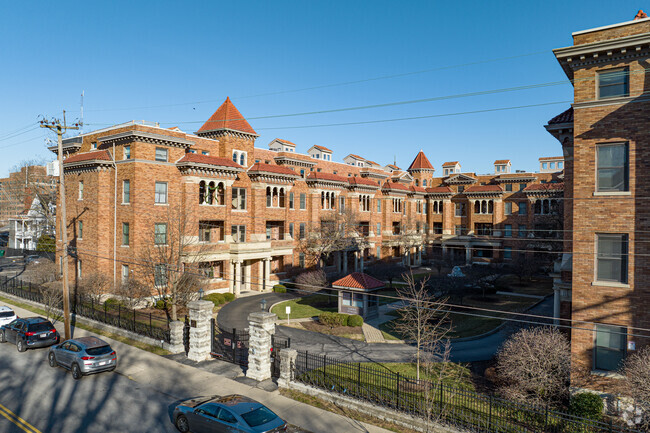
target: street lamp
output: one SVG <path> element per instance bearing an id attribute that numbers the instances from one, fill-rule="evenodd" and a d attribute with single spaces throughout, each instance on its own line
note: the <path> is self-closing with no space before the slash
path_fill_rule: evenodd
<path id="1" fill-rule="evenodd" d="M 203 294 L 204 294 L 204 290 L 201 288 L 199 288 L 198 292 L 199 296 L 199 300 L 202 300 Z"/>
<path id="2" fill-rule="evenodd" d="M 260 303 L 260 307 L 262 311 L 266 311 L 267 302 L 266 299 L 262 299 Z"/>

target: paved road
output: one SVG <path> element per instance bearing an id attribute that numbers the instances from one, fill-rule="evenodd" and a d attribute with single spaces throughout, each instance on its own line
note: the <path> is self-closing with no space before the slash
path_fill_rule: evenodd
<path id="1" fill-rule="evenodd" d="M 291 338 L 291 348 L 308 351 L 315 354 L 322 354 L 338 359 L 356 362 L 411 362 L 415 355 L 415 349 L 412 345 L 389 343 L 368 343 L 279 325 L 276 329 L 277 335 Z M 469 362 L 489 360 L 495 355 L 501 345 L 511 334 L 520 329 L 521 325 L 507 325 L 495 333 L 480 339 L 465 341 L 452 342 L 450 358 L 453 362 Z M 258 311 L 261 299 L 265 298 L 270 305 L 279 301 L 289 299 L 294 296 L 287 294 L 279 294 L 275 293 L 245 297 L 227 304 L 217 316 L 219 325 L 227 329 L 232 328 L 243 329 L 247 327 L 247 317 L 250 312 Z M 530 310 L 530 314 L 552 317 L 553 299 L 549 297 Z"/>

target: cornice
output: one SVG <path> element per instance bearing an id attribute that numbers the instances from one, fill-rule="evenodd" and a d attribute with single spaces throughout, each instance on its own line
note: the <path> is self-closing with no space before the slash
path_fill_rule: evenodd
<path id="1" fill-rule="evenodd" d="M 227 128 L 219 128 L 221 129 L 209 130 L 205 131 L 197 132 L 197 136 L 204 137 L 204 136 L 209 138 L 213 137 L 217 137 L 221 136 L 228 135 L 241 138 L 245 138 L 251 140 L 255 140 L 259 135 L 231 129 Z"/>
<path id="2" fill-rule="evenodd" d="M 273 158 L 277 164 L 281 165 L 286 163 L 294 165 L 308 168 L 316 166 L 318 164 L 315 162 L 302 160 L 302 159 L 287 157 L 289 156 L 277 156 Z"/>
<path id="3" fill-rule="evenodd" d="M 195 144 L 195 142 L 177 137 L 160 134 L 151 133 L 137 130 L 134 130 L 106 136 L 98 138 L 98 142 L 105 144 L 111 144 L 124 143 L 136 141 L 173 146 L 184 148 L 188 148 Z"/>
<path id="4" fill-rule="evenodd" d="M 176 166 L 183 175 L 211 175 L 217 177 L 231 178 L 236 177 L 239 173 L 244 171 L 243 169 L 225 166 L 217 166 L 213 165 L 187 161 L 183 162 L 179 162 L 175 164 Z"/>

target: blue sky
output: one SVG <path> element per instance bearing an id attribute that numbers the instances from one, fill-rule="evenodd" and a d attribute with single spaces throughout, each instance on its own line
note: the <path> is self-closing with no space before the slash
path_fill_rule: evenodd
<path id="1" fill-rule="evenodd" d="M 53 158 L 46 148 L 45 137 L 55 137 L 43 129 L 34 129 L 39 115 L 59 116 L 64 108 L 72 120 L 79 118 L 80 94 L 85 90 L 84 117 L 86 131 L 139 118 L 195 132 L 228 95 L 245 117 L 249 118 L 363 106 L 565 81 L 559 84 L 539 88 L 361 110 L 249 120 L 260 135 L 256 146 L 265 148 L 275 136 L 293 141 L 303 153 L 314 143 L 333 148 L 336 161 L 353 152 L 383 164 L 394 162 L 405 169 L 421 148 L 440 173 L 443 161 L 460 160 L 464 171 L 491 172 L 494 159 L 512 159 L 514 169 L 538 170 L 537 157 L 561 155 L 561 145 L 542 128 L 549 119 L 569 106 L 573 91 L 550 50 L 571 44 L 571 32 L 631 20 L 643 4 L 637 1 L 457 1 L 371 1 L 180 2 L 153 1 L 73 2 L 3 2 L 0 8 L 0 95 L 0 176 L 5 177 L 12 166 L 27 158 Z M 536 104 L 549 104 L 526 108 L 411 120 L 337 126 L 316 125 L 382 120 L 488 110 Z"/>

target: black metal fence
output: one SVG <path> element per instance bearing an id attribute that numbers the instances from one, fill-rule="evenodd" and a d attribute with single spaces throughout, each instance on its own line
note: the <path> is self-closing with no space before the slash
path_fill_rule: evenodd
<path id="1" fill-rule="evenodd" d="M 233 363 L 244 366 L 248 366 L 248 358 L 249 336 L 248 330 L 239 330 L 234 328 L 229 331 L 218 326 L 215 319 L 211 319 L 211 339 L 212 343 L 211 356 Z"/>
<path id="2" fill-rule="evenodd" d="M 642 433 L 612 422 L 611 418 L 605 422 L 581 418 L 549 408 L 518 403 L 490 395 L 480 394 L 473 390 L 425 380 L 420 380 L 395 373 L 387 369 L 379 369 L 360 363 L 344 362 L 320 355 L 315 355 L 302 351 L 298 351 L 295 376 L 297 381 L 366 401 L 381 406 L 404 412 L 426 419 L 478 432 L 529 433 L 536 432 L 557 433 Z"/>
<path id="3" fill-rule="evenodd" d="M 170 342 L 170 333 L 167 319 L 159 317 L 151 313 L 144 313 L 135 309 L 127 308 L 118 303 L 105 302 L 97 303 L 91 298 L 78 297 L 71 297 L 71 313 L 154 339 Z M 52 304 L 51 308 L 63 310 L 62 299 L 45 295 L 43 288 L 28 282 L 24 282 L 16 277 L 0 279 L 0 291 L 25 299 L 45 305 Z"/>

